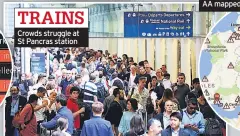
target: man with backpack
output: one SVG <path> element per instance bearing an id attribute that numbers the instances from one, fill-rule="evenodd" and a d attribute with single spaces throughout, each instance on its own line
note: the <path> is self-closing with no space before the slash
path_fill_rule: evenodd
<path id="1" fill-rule="evenodd" d="M 6 98 L 5 115 L 6 126 L 5 124 L 6 131 L 5 134 L 7 136 L 13 136 L 14 134 L 15 128 L 12 123 L 12 121 L 14 117 L 17 112 L 22 110 L 25 106 L 27 102 L 27 99 L 24 97 L 20 95 L 19 96 L 19 91 L 20 91 L 18 87 L 16 86 L 12 86 L 10 89 L 11 96 L 9 96 Z"/>
<path id="2" fill-rule="evenodd" d="M 206 134 L 203 136 L 223 136 L 225 122 L 221 120 L 211 108 L 210 106 L 206 106 L 204 109 L 205 113 L 204 112 L 205 120 L 205 130 L 204 134 Z"/>
<path id="3" fill-rule="evenodd" d="M 37 122 L 36 115 L 34 113 L 34 109 L 36 108 L 38 100 L 38 96 L 35 94 L 31 94 L 29 97 L 28 104 L 26 104 L 24 108 L 23 108 L 21 112 L 14 117 L 13 122 L 14 126 L 17 127 L 17 125 L 19 130 L 20 136 L 36 136 L 37 134 Z"/>
<path id="4" fill-rule="evenodd" d="M 98 93 L 97 87 L 95 83 L 96 79 L 96 75 L 95 73 L 91 73 L 90 76 L 90 81 L 86 82 L 85 83 L 85 84 L 81 86 L 81 88 L 83 95 L 83 102 L 86 103 L 87 109 L 88 107 L 90 114 L 90 118 L 92 115 L 92 109 L 91 111 L 92 103 L 93 103 L 97 101 L 97 91 Z"/>
<path id="5" fill-rule="evenodd" d="M 102 81 L 103 74 L 101 70 L 99 73 L 99 75 L 96 80 L 95 84 L 97 87 L 97 94 L 98 102 L 99 100 L 102 104 L 103 103 L 105 98 L 109 95 L 104 84 L 104 81 Z"/>

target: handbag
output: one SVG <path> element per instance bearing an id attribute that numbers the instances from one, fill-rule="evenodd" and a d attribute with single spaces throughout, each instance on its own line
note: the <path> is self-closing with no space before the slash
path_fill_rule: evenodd
<path id="1" fill-rule="evenodd" d="M 20 129 L 20 123 L 19 123 L 21 116 L 20 118 L 20 114 L 22 110 L 22 109 L 18 111 L 15 115 L 12 121 L 12 125 L 16 128 Z M 23 124 L 28 125 L 30 123 L 33 118 L 34 114 L 34 109 L 32 105 L 30 103 L 32 110 L 32 114 L 30 120 L 27 121 Z"/>

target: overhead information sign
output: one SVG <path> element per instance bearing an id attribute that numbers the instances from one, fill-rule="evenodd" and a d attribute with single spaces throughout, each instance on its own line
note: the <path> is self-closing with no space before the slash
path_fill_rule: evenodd
<path id="1" fill-rule="evenodd" d="M 164 37 L 162 38 L 185 37 L 193 37 L 193 12 L 189 11 L 185 11 L 187 12 L 125 12 L 124 15 L 124 37 L 138 37 L 153 38 Z"/>

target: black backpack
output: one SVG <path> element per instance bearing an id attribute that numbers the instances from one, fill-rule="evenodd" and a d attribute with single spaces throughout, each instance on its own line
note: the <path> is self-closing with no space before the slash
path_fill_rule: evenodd
<path id="1" fill-rule="evenodd" d="M 154 105 L 153 105 L 151 97 L 149 96 L 147 99 L 146 109 L 148 114 L 152 114 L 154 111 Z"/>
<path id="2" fill-rule="evenodd" d="M 205 119 L 207 120 L 205 128 L 205 136 L 223 136 L 223 134 L 220 123 L 217 119 L 209 118 Z"/>
<path id="3" fill-rule="evenodd" d="M 105 98 L 108 96 L 108 93 L 105 89 L 105 87 L 103 83 L 99 81 L 99 82 L 96 83 L 97 89 L 97 95 L 98 101 L 102 102 L 103 103 Z"/>

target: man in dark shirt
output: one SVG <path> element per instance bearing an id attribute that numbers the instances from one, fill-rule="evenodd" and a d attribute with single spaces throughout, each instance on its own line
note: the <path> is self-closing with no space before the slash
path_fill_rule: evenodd
<path id="1" fill-rule="evenodd" d="M 193 83 L 193 87 L 194 87 L 192 91 L 190 92 L 193 92 L 197 99 L 199 97 L 198 93 L 201 89 L 199 78 L 194 78 L 192 82 Z"/>
<path id="2" fill-rule="evenodd" d="M 66 57 L 66 61 L 65 59 L 66 63 L 65 66 L 67 70 L 73 70 L 71 69 L 76 68 L 73 64 L 72 62 L 71 55 L 68 54 Z"/>
<path id="3" fill-rule="evenodd" d="M 20 91 L 18 87 L 16 86 L 12 86 L 10 89 L 11 96 L 9 96 L 6 98 L 5 113 L 5 122 L 6 120 L 5 128 L 6 130 L 5 135 L 8 136 L 13 136 L 14 134 L 15 128 L 12 123 L 12 121 L 15 115 L 18 111 L 23 109 L 27 102 L 27 99 L 24 97 L 20 95 L 19 96 L 19 91 Z"/>
<path id="4" fill-rule="evenodd" d="M 60 51 L 57 51 L 57 55 L 54 56 L 54 58 L 56 58 L 60 64 L 60 59 L 64 60 L 63 59 L 63 55 L 60 54 Z"/>
<path id="5" fill-rule="evenodd" d="M 73 83 L 74 81 L 72 79 L 72 73 L 69 69 L 67 72 L 67 77 L 61 81 L 60 85 L 59 86 L 61 90 L 61 93 L 65 95 L 66 93 L 66 89 L 68 85 Z"/>
<path id="6" fill-rule="evenodd" d="M 121 118 L 123 114 L 123 110 L 120 104 L 120 100 L 123 100 L 124 99 L 124 95 L 123 91 L 118 88 L 116 89 L 114 89 L 113 94 L 115 97 L 114 101 L 111 103 L 109 108 L 106 114 L 105 119 L 111 122 L 114 134 L 118 135 L 118 127 L 120 123 Z"/>
<path id="7" fill-rule="evenodd" d="M 162 64 L 162 69 L 161 67 L 162 73 L 163 75 L 167 73 L 168 73 L 167 70 L 165 63 L 163 66 Z"/>
<path id="8" fill-rule="evenodd" d="M 135 81 L 134 79 L 135 84 L 138 84 L 139 78 L 140 77 L 146 77 L 147 81 L 146 80 L 145 88 L 149 88 L 148 87 L 149 82 L 151 82 L 151 76 L 145 72 L 147 71 L 145 69 L 142 65 L 139 69 L 140 70 L 140 74 L 136 76 Z"/>
<path id="9" fill-rule="evenodd" d="M 186 106 L 185 98 L 190 91 L 190 89 L 188 85 L 186 84 L 185 83 L 185 75 L 184 73 L 180 73 L 178 76 L 178 82 L 176 86 L 174 88 L 174 94 L 176 95 L 174 95 L 179 102 L 180 106 L 181 110 L 182 109 L 186 108 L 187 104 Z"/>

